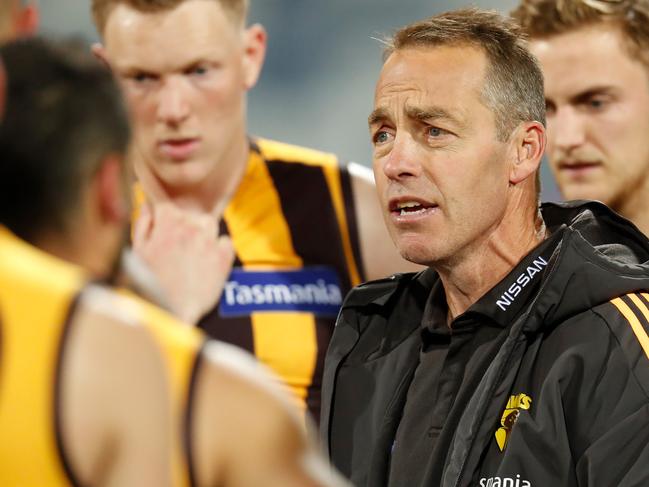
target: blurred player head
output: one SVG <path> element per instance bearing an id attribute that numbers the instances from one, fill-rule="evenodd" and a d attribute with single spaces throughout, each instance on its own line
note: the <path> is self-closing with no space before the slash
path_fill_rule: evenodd
<path id="1" fill-rule="evenodd" d="M 524 0 L 512 14 L 531 37 L 531 50 L 540 60 L 544 73 L 547 105 L 549 161 L 563 195 L 568 199 L 599 199 L 634 221 L 639 214 L 645 214 L 649 198 L 649 73 L 649 0 Z"/>
<path id="2" fill-rule="evenodd" d="M 260 25 L 246 26 L 247 0 L 93 0 L 92 7 L 97 28 L 103 40 L 103 47 L 97 46 L 94 51 L 109 64 L 122 83 L 133 116 L 136 171 L 140 179 L 152 178 L 171 196 L 213 191 L 223 185 L 237 165 L 243 166 L 247 157 L 246 121 L 246 92 L 256 84 L 262 66 L 265 50 L 265 32 Z"/>
<path id="3" fill-rule="evenodd" d="M 125 226 L 128 220 L 128 191 L 123 162 L 129 138 L 129 124 L 119 90 L 109 71 L 86 52 L 81 44 L 49 44 L 36 40 L 31 42 L 21 41 L 5 45 L 0 52 L 7 71 L 7 102 L 0 133 L 3 162 L 0 166 L 0 222 L 22 238 L 68 260 L 81 264 L 103 276 L 111 270 L 124 238 Z M 64 55 L 55 55 L 57 50 L 64 51 Z"/>
<path id="4" fill-rule="evenodd" d="M 0 0 L 0 44 L 15 38 L 33 34 L 36 30 L 38 26 L 38 12 L 36 6 L 33 2 L 28 2 L 21 0 Z"/>
<path id="5" fill-rule="evenodd" d="M 545 146 L 543 82 L 539 67 L 520 39 L 517 26 L 495 13 L 466 9 L 435 16 L 399 30 L 393 39 L 377 85 L 374 102 L 375 108 L 369 119 L 370 131 L 374 147 L 374 171 L 389 230 L 403 257 L 420 264 L 437 266 L 449 264 L 482 244 L 496 232 L 518 225 L 525 225 L 526 231 L 536 219 L 538 195 L 538 165 Z"/>

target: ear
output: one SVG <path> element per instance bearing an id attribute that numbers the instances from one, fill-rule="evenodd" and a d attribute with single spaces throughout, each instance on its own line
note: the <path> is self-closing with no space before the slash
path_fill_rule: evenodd
<path id="1" fill-rule="evenodd" d="M 110 69 L 110 64 L 108 60 L 107 53 L 105 47 L 100 43 L 93 43 L 91 47 L 91 51 L 94 56 L 97 59 L 108 68 Z"/>
<path id="2" fill-rule="evenodd" d="M 538 170 L 546 145 L 546 136 L 545 129 L 541 123 L 537 122 L 525 122 L 518 127 L 512 137 L 514 153 L 513 162 L 510 169 L 509 180 L 513 186 L 525 180 L 532 175 Z"/>
<path id="3" fill-rule="evenodd" d="M 259 24 L 255 24 L 244 30 L 243 37 L 244 56 L 243 59 L 244 79 L 245 89 L 250 90 L 257 82 L 264 62 L 267 42 L 267 35 L 265 29 Z"/>
<path id="4" fill-rule="evenodd" d="M 22 7 L 16 16 L 15 21 L 15 31 L 18 36 L 31 36 L 37 32 L 40 22 L 40 17 L 38 9 L 34 2 Z"/>
<path id="5" fill-rule="evenodd" d="M 93 185 L 96 192 L 96 200 L 99 214 L 104 222 L 121 225 L 129 218 L 129 198 L 125 175 L 123 173 L 123 166 L 124 162 L 120 156 L 116 155 L 108 155 L 104 159 L 94 177 Z"/>

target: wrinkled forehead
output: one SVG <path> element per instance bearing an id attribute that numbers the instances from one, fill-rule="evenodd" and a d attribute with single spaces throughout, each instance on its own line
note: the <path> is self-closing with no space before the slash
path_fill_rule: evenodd
<path id="1" fill-rule="evenodd" d="M 429 106 L 442 106 L 462 112 L 474 103 L 481 103 L 487 65 L 486 55 L 479 49 L 471 46 L 437 46 L 400 49 L 393 52 L 384 63 L 376 88 L 374 101 L 375 109 L 398 105 L 400 110 L 412 112 L 413 107 L 423 104 Z"/>

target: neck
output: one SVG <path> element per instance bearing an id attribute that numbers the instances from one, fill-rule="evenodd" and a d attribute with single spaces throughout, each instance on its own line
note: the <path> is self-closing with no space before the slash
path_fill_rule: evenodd
<path id="1" fill-rule="evenodd" d="M 450 261 L 434 266 L 443 284 L 449 311 L 448 320 L 449 325 L 455 318 L 463 313 L 501 280 L 535 247 L 546 238 L 545 226 L 538 210 L 534 204 L 528 211 L 524 212 L 512 205 L 500 221 L 479 239 L 473 242 Z"/>
<path id="2" fill-rule="evenodd" d="M 148 199 L 154 203 L 162 201 L 168 201 L 187 211 L 204 214 L 209 212 L 219 219 L 234 194 L 245 172 L 249 155 L 249 141 L 244 132 L 237 142 L 232 143 L 220 161 L 216 162 L 214 168 L 206 178 L 196 185 L 186 186 L 173 186 L 166 184 L 151 171 L 150 167 L 138 158 L 134 162 L 137 177 Z"/>
<path id="3" fill-rule="evenodd" d="M 630 196 L 620 203 L 611 205 L 613 209 L 621 215 L 630 220 L 637 226 L 642 233 L 649 236 L 649 211 L 647 211 L 649 207 L 649 178 L 646 178 L 644 184 L 632 192 Z"/>
<path id="4" fill-rule="evenodd" d="M 101 252 L 96 251 L 97 247 L 89 243 L 88 239 L 84 238 L 76 238 L 66 233 L 50 232 L 42 235 L 34 242 L 35 246 L 48 253 L 63 260 L 76 265 L 88 271 L 90 275 L 96 278 L 104 278 L 108 276 L 111 270 L 112 264 L 109 259 L 104 258 Z"/>

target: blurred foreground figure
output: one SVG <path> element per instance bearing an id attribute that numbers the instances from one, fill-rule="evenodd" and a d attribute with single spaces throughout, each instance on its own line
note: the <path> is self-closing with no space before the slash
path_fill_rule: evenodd
<path id="1" fill-rule="evenodd" d="M 129 216 L 129 184 L 123 160 L 129 138 L 129 127 L 118 89 L 110 73 L 81 47 L 33 40 L 5 45 L 0 51 L 6 69 L 8 87 L 4 119 L 0 127 L 0 321 L 0 485 L 30 487 L 76 485 L 111 486 L 303 486 L 338 485 L 304 437 L 300 419 L 252 358 L 229 346 L 206 340 L 202 334 L 125 291 L 102 285 L 100 278 L 110 279 L 126 235 Z"/>
<path id="2" fill-rule="evenodd" d="M 495 13 L 469 9 L 439 15 L 401 28 L 392 39 L 377 85 L 369 126 L 374 149 L 374 171 L 386 221 L 396 246 L 406 259 L 429 267 L 424 271 L 364 284 L 351 292 L 343 305 L 327 356 L 323 387 L 322 434 L 335 465 L 358 486 L 515 487 L 592 487 L 649 485 L 649 240 L 634 227 L 598 201 L 538 205 L 538 169 L 545 146 L 543 79 L 514 22 Z"/>
<path id="3" fill-rule="evenodd" d="M 33 34 L 37 29 L 39 20 L 37 7 L 34 1 L 12 0 L 0 0 L 0 44 L 13 39 Z"/>
<path id="4" fill-rule="evenodd" d="M 596 199 L 602 201 L 637 225 L 645 234 L 649 234 L 649 107 L 649 0 L 524 0 L 512 14 L 531 38 L 530 48 L 540 61 L 545 79 L 545 93 L 547 105 L 548 159 L 563 196 L 567 199 Z"/>

